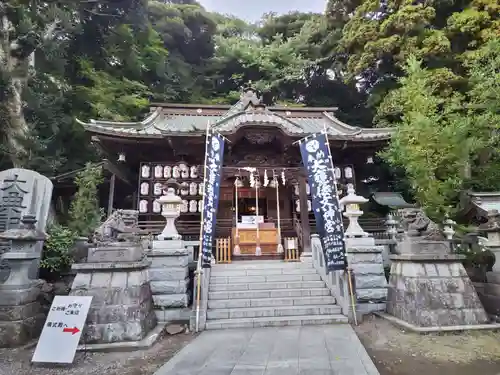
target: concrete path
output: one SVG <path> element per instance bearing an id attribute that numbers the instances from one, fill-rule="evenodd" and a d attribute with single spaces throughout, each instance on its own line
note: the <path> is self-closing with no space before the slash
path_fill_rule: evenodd
<path id="1" fill-rule="evenodd" d="M 345 325 L 309 326 L 245 329 L 231 329 L 204 332 L 155 373 L 155 375 L 317 375 L 380 375 L 350 325 Z"/>

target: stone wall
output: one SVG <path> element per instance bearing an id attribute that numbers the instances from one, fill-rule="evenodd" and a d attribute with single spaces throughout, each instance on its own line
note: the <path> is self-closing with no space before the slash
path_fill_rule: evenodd
<path id="1" fill-rule="evenodd" d="M 109 265 L 105 264 L 107 269 L 99 272 L 99 263 L 93 264 L 95 268 L 90 272 L 88 264 L 76 264 L 72 267 L 79 272 L 74 279 L 70 295 L 92 296 L 93 298 L 87 319 L 85 332 L 81 339 L 88 343 L 108 343 L 128 341 L 138 341 L 144 338 L 147 333 L 156 326 L 156 317 L 153 310 L 151 292 L 146 269 L 150 263 L 145 260 L 131 262 L 114 270 L 109 270 Z"/>
<path id="2" fill-rule="evenodd" d="M 385 277 L 383 259 L 382 253 L 384 249 L 383 246 L 356 246 L 348 245 L 347 250 L 348 263 L 354 276 L 355 292 L 357 300 L 357 309 L 360 314 L 366 314 L 375 311 L 383 311 L 385 308 L 385 304 L 387 296 L 387 282 Z"/>
<path id="3" fill-rule="evenodd" d="M 180 321 L 189 320 L 190 311 L 184 308 L 188 307 L 189 299 L 188 291 L 189 277 L 189 253 L 181 240 L 155 240 L 152 244 L 152 250 L 147 254 L 152 263 L 149 270 L 149 274 L 154 303 L 155 311 L 159 321 Z"/>
<path id="4" fill-rule="evenodd" d="M 387 309 L 388 313 L 410 324 L 421 327 L 472 325 L 483 324 L 489 321 L 472 283 L 458 257 L 453 255 L 435 255 L 432 260 L 429 255 L 422 256 L 414 255 L 399 255 L 391 257 L 392 261 Z"/>

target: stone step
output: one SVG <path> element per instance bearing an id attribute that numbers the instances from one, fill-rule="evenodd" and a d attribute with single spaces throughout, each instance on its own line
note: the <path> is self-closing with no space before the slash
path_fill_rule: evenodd
<path id="1" fill-rule="evenodd" d="M 311 274 L 283 274 L 271 275 L 249 276 L 211 276 L 210 280 L 210 284 L 224 284 L 247 283 L 283 282 L 304 281 L 321 281 L 321 277 L 316 273 Z"/>
<path id="2" fill-rule="evenodd" d="M 211 271 L 211 277 L 229 277 L 234 276 L 238 277 L 251 276 L 282 275 L 304 275 L 317 274 L 317 271 L 313 268 L 280 268 L 258 269 L 231 269 L 215 269 Z"/>
<path id="3" fill-rule="evenodd" d="M 264 290 L 229 291 L 213 292 L 209 292 L 209 300 L 239 299 L 246 298 L 250 299 L 267 298 L 301 297 L 314 296 L 330 296 L 330 291 L 326 288 L 312 288 L 308 289 L 286 289 Z"/>
<path id="4" fill-rule="evenodd" d="M 264 327 L 290 326 L 309 325 L 321 325 L 341 323 L 347 323 L 347 317 L 339 314 L 335 314 L 331 315 L 296 316 L 274 317 L 243 318 L 239 319 L 231 319 L 211 320 L 206 322 L 206 329 L 209 330 L 218 329 L 241 328 Z"/>
<path id="5" fill-rule="evenodd" d="M 291 282 L 274 282 L 248 283 L 248 282 L 229 284 L 214 284 L 210 283 L 209 290 L 210 292 L 225 291 L 234 291 L 257 290 L 265 290 L 288 289 L 298 289 L 321 288 L 325 288 L 325 283 L 322 281 L 293 281 Z"/>
<path id="6" fill-rule="evenodd" d="M 208 309 L 228 309 L 235 308 L 258 307 L 288 306 L 322 305 L 334 305 L 336 302 L 335 298 L 331 296 L 316 296 L 312 297 L 295 297 L 279 298 L 239 299 L 215 300 L 208 300 Z"/>
<path id="7" fill-rule="evenodd" d="M 282 269 L 286 268 L 288 269 L 297 268 L 302 269 L 313 268 L 311 263 L 292 262 L 274 261 L 261 261 L 253 260 L 251 261 L 241 261 L 235 262 L 228 264 L 217 264 L 212 266 L 212 271 L 229 269 L 232 270 L 239 270 L 244 269 L 248 270 L 253 269 Z"/>
<path id="8" fill-rule="evenodd" d="M 237 308 L 233 309 L 218 309 L 208 310 L 207 315 L 207 320 L 230 319 L 250 318 L 265 317 L 275 317 L 321 315 L 332 315 L 341 313 L 340 307 L 335 305 L 309 305 L 305 306 L 286 306 L 264 307 Z"/>

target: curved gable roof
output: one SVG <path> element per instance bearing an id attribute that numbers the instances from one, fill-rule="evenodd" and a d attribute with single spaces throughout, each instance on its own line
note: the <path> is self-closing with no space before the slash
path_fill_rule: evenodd
<path id="1" fill-rule="evenodd" d="M 331 108 L 295 107 L 264 107 L 253 91 L 243 93 L 240 100 L 233 106 L 214 105 L 172 104 L 160 104 L 153 107 L 150 115 L 142 121 L 136 122 L 119 122 L 91 120 L 87 123 L 77 120 L 89 133 L 109 135 L 119 137 L 146 138 L 161 138 L 165 136 L 180 136 L 201 135 L 205 133 L 207 125 L 211 124 L 217 131 L 228 134 L 236 131 L 241 127 L 249 125 L 277 126 L 286 134 L 293 137 L 301 137 L 326 130 L 330 139 L 368 141 L 389 139 L 395 129 L 389 128 L 364 128 L 354 127 L 344 123 L 334 116 Z"/>

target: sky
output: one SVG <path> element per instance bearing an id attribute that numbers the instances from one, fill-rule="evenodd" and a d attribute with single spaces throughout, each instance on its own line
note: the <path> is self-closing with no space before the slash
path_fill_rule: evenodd
<path id="1" fill-rule="evenodd" d="M 207 10 L 212 11 L 231 14 L 248 21 L 258 21 L 264 13 L 274 12 L 281 14 L 287 13 L 291 11 L 312 12 L 324 12 L 327 0 L 198 0 Z"/>

